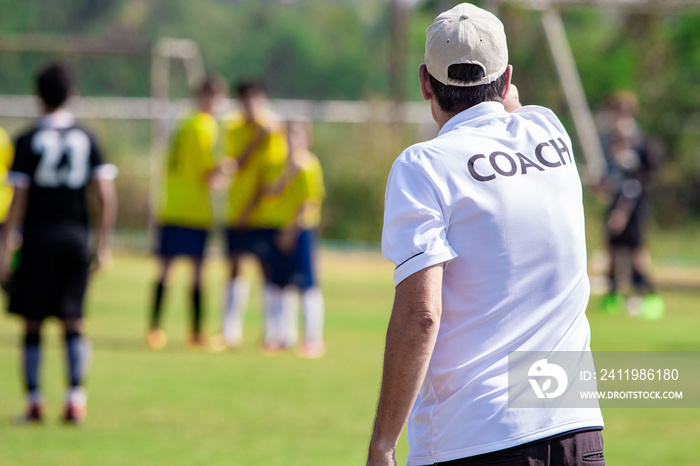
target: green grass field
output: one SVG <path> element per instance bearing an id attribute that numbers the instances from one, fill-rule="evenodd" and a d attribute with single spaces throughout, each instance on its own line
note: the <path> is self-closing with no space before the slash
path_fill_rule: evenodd
<path id="1" fill-rule="evenodd" d="M 78 428 L 65 426 L 58 421 L 65 381 L 61 338 L 54 321 L 47 325 L 44 343 L 45 354 L 42 372 L 48 419 L 40 426 L 15 427 L 11 420 L 23 407 L 18 361 L 18 322 L 10 317 L 0 317 L 0 465 L 213 465 L 363 465 L 379 385 L 384 336 L 393 294 L 392 267 L 378 253 L 323 251 L 321 268 L 327 308 L 326 336 L 328 353 L 319 360 L 302 360 L 291 354 L 264 357 L 257 348 L 261 326 L 259 293 L 255 291 L 246 321 L 247 341 L 240 350 L 217 353 L 191 350 L 185 343 L 187 324 L 187 266 L 179 265 L 166 305 L 165 327 L 171 340 L 163 351 L 153 352 L 142 343 L 155 266 L 147 256 L 119 253 L 111 269 L 96 277 L 89 292 L 89 330 L 95 348 L 89 380 L 89 413 L 87 422 Z M 606 409 L 606 456 L 610 465 L 696 465 L 700 456 L 700 412 L 696 409 Z M 612 317 L 595 313 L 599 298 L 592 298 L 589 314 L 593 331 L 593 347 L 597 350 L 700 350 L 700 291 L 695 287 L 661 290 L 668 304 L 668 316 L 659 322 L 647 322 L 624 316 Z M 208 270 L 208 332 L 216 332 L 224 277 L 223 263 L 212 260 Z M 398 452 L 399 464 L 405 463 L 407 445 L 403 437 Z"/>

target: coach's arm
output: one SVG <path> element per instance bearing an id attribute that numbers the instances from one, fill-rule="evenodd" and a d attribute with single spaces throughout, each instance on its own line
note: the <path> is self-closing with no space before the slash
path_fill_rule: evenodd
<path id="1" fill-rule="evenodd" d="M 396 287 L 394 304 L 387 331 L 382 383 L 373 432 L 368 453 L 367 466 L 384 465 L 396 465 L 395 449 L 402 430 L 407 421 L 427 371 L 437 337 L 442 310 L 442 281 L 444 264 L 438 264 L 422 270 L 406 278 Z"/>

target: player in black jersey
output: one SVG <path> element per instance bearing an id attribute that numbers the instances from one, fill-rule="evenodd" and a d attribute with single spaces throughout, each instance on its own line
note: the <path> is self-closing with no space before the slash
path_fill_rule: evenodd
<path id="1" fill-rule="evenodd" d="M 98 223 L 94 266 L 100 268 L 111 259 L 111 237 L 116 211 L 116 196 L 113 183 L 117 170 L 115 166 L 105 163 L 93 135 L 75 122 L 74 116 L 63 107 L 71 94 L 71 81 L 65 69 L 60 64 L 49 64 L 36 74 L 36 88 L 44 113 L 27 132 L 20 135 L 15 144 L 15 158 L 8 178 L 16 190 L 0 241 L 0 279 L 6 281 L 9 277 L 8 259 L 10 234 L 21 227 L 23 239 L 21 257 L 14 276 L 9 308 L 10 312 L 21 316 L 25 323 L 23 350 L 24 373 L 28 399 L 27 413 L 21 418 L 26 421 L 39 421 L 42 416 L 42 403 L 39 388 L 40 332 L 44 319 L 53 315 L 60 319 L 64 329 L 70 386 L 63 415 L 65 421 L 77 423 L 85 419 L 86 399 L 82 380 L 89 349 L 83 336 L 83 300 L 88 279 L 91 257 L 88 247 L 88 197 L 93 195 L 97 198 Z"/>

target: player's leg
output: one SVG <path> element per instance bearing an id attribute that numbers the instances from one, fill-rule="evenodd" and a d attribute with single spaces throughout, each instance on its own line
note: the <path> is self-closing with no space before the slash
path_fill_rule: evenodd
<path id="1" fill-rule="evenodd" d="M 272 244 L 274 255 L 271 259 L 270 272 L 271 283 L 278 286 L 281 294 L 279 322 L 279 327 L 281 332 L 280 345 L 284 348 L 291 348 L 297 345 L 299 338 L 299 309 L 300 293 L 298 285 L 295 281 L 296 263 L 295 259 L 298 249 L 298 244 L 294 244 L 291 250 L 287 249 L 280 249 L 279 237 L 289 233 L 274 231 L 277 240 L 273 237 Z"/>
<path id="2" fill-rule="evenodd" d="M 654 285 L 650 277 L 650 257 L 646 249 L 641 245 L 634 248 L 631 252 L 632 276 L 633 284 L 637 293 L 642 296 L 638 314 L 642 317 L 649 320 L 657 320 L 664 316 L 665 310 L 665 304 L 662 298 L 656 293 Z"/>
<path id="3" fill-rule="evenodd" d="M 663 302 L 654 293 L 654 288 L 649 277 L 650 263 L 650 257 L 643 245 L 644 241 L 644 228 L 646 224 L 647 212 L 647 206 L 644 199 L 640 199 L 630 217 L 625 233 L 625 238 L 629 253 L 629 267 L 632 285 L 634 289 L 634 295 L 627 300 L 627 310 L 630 315 L 647 317 L 653 319 L 659 319 L 663 313 Z"/>
<path id="4" fill-rule="evenodd" d="M 297 279 L 301 294 L 304 334 L 304 338 L 299 352 L 300 356 L 312 358 L 319 357 L 324 353 L 324 344 L 323 333 L 325 313 L 324 299 L 318 284 L 316 271 L 315 250 L 314 244 L 315 240 L 315 231 L 302 231 L 299 237 L 296 256 Z"/>
<path id="5" fill-rule="evenodd" d="M 641 246 L 636 246 L 631 249 L 630 254 L 630 258 L 632 273 L 632 283 L 637 293 L 641 295 L 654 292 L 654 287 L 650 279 L 649 271 L 650 257 L 645 248 Z"/>
<path id="6" fill-rule="evenodd" d="M 619 292 L 619 287 L 618 278 L 620 275 L 620 265 L 622 261 L 622 249 L 616 241 L 609 240 L 608 247 L 608 256 L 609 260 L 608 277 L 609 289 L 608 293 L 604 298 L 602 303 L 603 309 L 607 313 L 614 315 L 623 313 L 625 309 L 625 299 Z"/>
<path id="7" fill-rule="evenodd" d="M 164 347 L 167 341 L 167 337 L 161 326 L 162 320 L 162 311 L 164 299 L 167 289 L 167 285 L 170 273 L 172 267 L 173 257 L 168 255 L 161 255 L 158 259 L 158 266 L 159 270 L 157 280 L 154 286 L 153 297 L 147 337 L 147 344 L 153 349 L 160 349 Z"/>
<path id="8" fill-rule="evenodd" d="M 41 361 L 41 329 L 42 321 L 25 319 L 24 322 L 24 336 L 22 350 L 22 357 L 24 380 L 27 399 L 27 412 L 19 418 L 19 423 L 42 421 L 43 407 L 43 402 L 41 397 L 39 380 Z"/>
<path id="9" fill-rule="evenodd" d="M 191 295 L 192 305 L 191 344 L 196 346 L 200 346 L 204 343 L 204 339 L 202 331 L 203 309 L 202 302 L 202 293 L 203 257 L 195 255 L 192 259 L 192 284 Z"/>
<path id="10" fill-rule="evenodd" d="M 630 263 L 632 284 L 637 295 L 642 296 L 650 293 L 654 293 L 654 288 L 650 278 L 650 256 L 644 246 L 645 238 L 645 232 L 648 221 L 649 213 L 648 203 L 645 196 L 638 200 L 638 202 L 632 214 L 627 229 L 627 238 L 630 249 Z"/>
<path id="11" fill-rule="evenodd" d="M 83 334 L 83 318 L 69 318 L 63 320 L 64 333 L 69 387 L 66 398 L 63 419 L 67 422 L 78 423 L 84 421 L 86 414 L 86 395 L 84 387 L 84 379 L 86 372 L 90 355 L 90 346 Z"/>
<path id="12" fill-rule="evenodd" d="M 264 285 L 263 295 L 264 317 L 263 343 L 262 346 L 263 352 L 270 354 L 274 354 L 284 349 L 284 298 L 283 289 L 277 284 L 269 282 Z"/>
<path id="13" fill-rule="evenodd" d="M 54 271 L 52 294 L 55 298 L 53 312 L 61 321 L 63 326 L 68 379 L 68 388 L 63 416 L 65 422 L 76 423 L 82 422 L 86 415 L 86 397 L 84 387 L 84 380 L 90 352 L 89 342 L 84 335 L 84 299 L 88 281 L 90 260 L 87 231 L 81 228 L 67 228 L 56 233 L 61 238 L 55 242 L 59 266 Z"/>
<path id="14" fill-rule="evenodd" d="M 300 291 L 296 286 L 284 286 L 282 294 L 282 298 L 283 314 L 282 319 L 284 331 L 283 346 L 287 348 L 291 348 L 296 346 L 299 340 L 299 313 Z"/>
<path id="15" fill-rule="evenodd" d="M 262 229 L 254 231 L 253 246 L 253 251 L 258 260 L 264 281 L 263 293 L 264 315 L 264 328 L 263 351 L 269 354 L 274 354 L 284 350 L 293 345 L 288 330 L 288 321 L 287 316 L 294 310 L 289 308 L 292 302 L 285 290 L 287 283 L 285 279 L 283 258 L 276 245 L 277 229 Z"/>
<path id="16" fill-rule="evenodd" d="M 250 291 L 250 285 L 247 279 L 242 275 L 241 264 L 244 248 L 245 234 L 239 231 L 228 229 L 226 233 L 229 255 L 229 279 L 226 288 L 225 294 L 224 309 L 222 315 L 222 329 L 224 344 L 231 346 L 238 346 L 242 343 L 243 333 L 243 321 L 248 302 Z"/>
<path id="17" fill-rule="evenodd" d="M 55 263 L 54 248 L 46 244 L 46 238 L 39 234 L 35 234 L 25 239 L 23 246 L 23 252 L 19 260 L 17 269 L 13 277 L 14 288 L 9 296 L 9 312 L 21 317 L 23 325 L 23 332 L 20 351 L 21 357 L 21 369 L 27 401 L 27 411 L 17 418 L 18 423 L 28 422 L 41 420 L 43 403 L 41 396 L 40 378 L 41 356 L 41 333 L 42 323 L 47 316 L 47 304 L 53 297 L 50 292 L 51 273 Z"/>
<path id="18" fill-rule="evenodd" d="M 158 260 L 158 277 L 155 285 L 152 310 L 149 326 L 150 329 L 161 328 L 162 311 L 162 307 L 164 299 L 166 293 L 166 289 L 172 267 L 173 260 L 173 256 L 161 256 Z"/>
<path id="19" fill-rule="evenodd" d="M 301 299 L 302 303 L 304 332 L 304 339 L 301 350 L 302 355 L 308 357 L 318 357 L 324 352 L 324 343 L 323 334 L 325 311 L 324 299 L 320 289 L 316 286 L 312 286 L 302 291 Z"/>
<path id="20" fill-rule="evenodd" d="M 610 294 L 614 294 L 618 292 L 618 274 L 620 258 L 619 250 L 620 248 L 613 244 L 610 244 L 608 249 L 609 259 L 608 279 L 609 281 L 609 290 Z"/>
<path id="21" fill-rule="evenodd" d="M 625 214 L 626 210 L 620 208 L 620 203 L 623 195 L 619 192 L 608 208 L 605 217 L 605 228 L 608 251 L 609 264 L 608 273 L 609 292 L 604 298 L 602 302 L 602 307 L 604 312 L 615 315 L 625 312 L 625 299 L 619 292 L 619 286 L 618 279 L 620 275 L 620 268 L 623 263 L 621 259 L 621 253 L 625 245 L 625 234 L 626 226 L 629 221 L 629 216 Z"/>

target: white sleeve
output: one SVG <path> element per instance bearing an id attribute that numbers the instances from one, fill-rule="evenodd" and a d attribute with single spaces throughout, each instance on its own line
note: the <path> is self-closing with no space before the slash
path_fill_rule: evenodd
<path id="1" fill-rule="evenodd" d="M 106 180 L 115 180 L 118 174 L 118 169 L 116 165 L 109 163 L 103 163 L 92 168 L 91 173 L 91 179 Z"/>
<path id="2" fill-rule="evenodd" d="M 31 185 L 32 178 L 27 174 L 23 172 L 17 171 L 9 171 L 7 174 L 7 184 L 14 187 L 19 188 L 29 188 Z"/>
<path id="3" fill-rule="evenodd" d="M 511 113 L 519 113 L 525 115 L 534 113 L 543 116 L 550 124 L 554 126 L 557 131 L 567 136 L 568 139 L 568 134 L 565 128 L 559 119 L 553 111 L 548 108 L 540 106 L 534 105 L 528 105 L 515 110 L 515 111 Z"/>
<path id="4" fill-rule="evenodd" d="M 454 259 L 457 255 L 447 242 L 447 227 L 436 189 L 425 174 L 412 165 L 399 160 L 394 163 L 387 184 L 385 199 L 384 223 L 382 237 L 382 251 L 385 257 L 396 265 L 393 278 L 396 285 L 411 275 L 425 268 Z"/>

